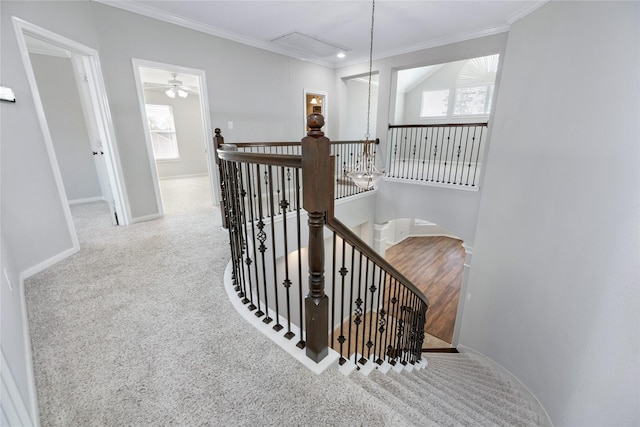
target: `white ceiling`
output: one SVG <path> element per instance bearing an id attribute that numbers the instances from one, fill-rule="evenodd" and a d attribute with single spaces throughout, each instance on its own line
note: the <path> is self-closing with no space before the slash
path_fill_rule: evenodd
<path id="1" fill-rule="evenodd" d="M 183 0 L 179 1 L 153 0 L 131 0 L 127 1 L 95 0 L 106 4 L 174 23 L 246 44 L 332 67 L 339 67 L 368 61 L 369 51 L 372 1 L 366 0 L 300 0 L 278 1 L 263 0 L 253 1 Z M 536 9 L 549 0 L 463 1 L 423 1 L 377 0 L 375 4 L 374 59 L 506 31 L 510 24 Z M 294 42 L 303 40 L 308 36 L 335 46 L 335 53 L 315 53 L 273 40 L 295 32 Z M 335 54 L 342 47 L 347 56 L 341 60 Z"/>

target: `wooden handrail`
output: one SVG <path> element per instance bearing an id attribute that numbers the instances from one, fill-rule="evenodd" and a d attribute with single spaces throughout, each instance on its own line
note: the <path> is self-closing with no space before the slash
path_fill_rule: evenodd
<path id="1" fill-rule="evenodd" d="M 365 256 L 386 271 L 404 286 L 414 293 L 417 296 L 429 307 L 429 303 L 427 297 L 407 278 L 394 267 L 383 257 L 372 248 L 345 225 L 335 217 L 327 215 L 326 225 L 330 230 L 335 232 L 350 245 L 358 250 Z"/>
<path id="2" fill-rule="evenodd" d="M 294 146 L 300 146 L 302 142 L 298 141 L 291 142 L 237 142 L 233 144 L 240 148 L 245 147 L 271 147 Z M 339 145 L 359 143 L 363 143 L 366 141 L 360 140 L 347 140 L 343 141 L 331 141 L 331 145 Z M 379 143 L 379 138 L 371 141 L 378 145 Z"/>
<path id="3" fill-rule="evenodd" d="M 386 334 L 377 355 L 376 363 L 380 363 L 387 357 L 395 359 L 404 352 L 413 350 L 418 340 L 415 334 L 405 337 L 401 334 L 405 322 L 421 336 L 428 300 L 415 285 L 372 248 L 335 217 L 334 185 L 337 155 L 331 156 L 331 142 L 323 133 L 324 118 L 319 114 L 310 114 L 307 123 L 310 130 L 300 143 L 301 155 L 273 154 L 237 151 L 239 147 L 259 147 L 263 143 L 225 144 L 219 129 L 215 131 L 214 146 L 221 177 L 221 188 L 223 207 L 223 222 L 229 230 L 234 270 L 232 275 L 237 284 L 238 295 L 246 302 L 252 302 L 251 286 L 246 287 L 244 262 L 249 266 L 252 260 L 248 254 L 244 260 L 247 239 L 261 242 L 258 248 L 262 260 L 254 258 L 255 266 L 259 260 L 262 266 L 264 313 L 260 307 L 259 284 L 256 288 L 258 304 L 256 316 L 267 314 L 263 322 L 268 323 L 273 320 L 268 315 L 266 264 L 265 255 L 267 235 L 264 230 L 262 193 L 267 194 L 272 239 L 276 234 L 274 227 L 274 207 L 279 206 L 286 212 L 289 200 L 274 200 L 274 181 L 279 182 L 277 176 L 272 178 L 271 166 L 281 167 L 281 182 L 285 181 L 285 168 L 297 168 L 293 178 L 297 192 L 296 203 L 298 226 L 298 246 L 300 246 L 300 212 L 302 206 L 308 215 L 307 259 L 308 263 L 308 292 L 304 299 L 304 316 L 300 299 L 300 322 L 307 339 L 299 342 L 309 358 L 317 363 L 327 356 L 329 347 L 329 299 L 325 291 L 325 247 L 324 230 L 325 226 L 352 248 L 368 260 L 365 276 L 369 274 L 369 261 L 372 262 L 379 281 L 383 276 L 390 279 L 390 290 L 395 289 L 388 302 L 395 307 L 393 313 L 383 314 L 384 306 L 380 313 L 387 320 L 396 319 L 398 324 L 393 333 Z M 375 286 L 365 289 L 364 301 L 360 299 L 360 286 L 358 282 L 358 297 L 352 301 L 360 309 L 367 311 L 367 292 L 375 293 Z M 257 177 L 249 176 L 253 168 L 238 164 L 270 166 L 264 174 L 264 189 L 261 189 L 262 174 Z M 271 247 L 275 283 L 276 259 L 275 240 Z M 364 141 L 338 141 L 333 144 L 364 144 Z M 252 196 L 245 205 L 245 183 Z M 257 198 L 258 216 L 254 217 L 253 197 Z M 279 319 L 277 289 L 275 295 L 276 315 Z M 270 143 L 263 146 L 282 146 L 289 143 Z M 285 216 L 283 220 L 286 241 L 286 220 Z M 369 304 L 369 310 L 373 310 L 373 298 Z M 246 289 L 249 289 L 250 299 L 246 299 Z M 285 287 L 292 284 L 286 277 Z M 299 257 L 297 269 L 301 270 L 301 262 Z M 250 189 L 254 181 L 258 189 Z M 247 269 L 248 281 L 252 274 Z M 260 275 L 257 266 L 254 275 Z M 402 364 L 413 360 L 403 359 Z M 253 251 L 256 258 L 256 243 Z M 303 288 L 300 282 L 300 297 Z"/>
<path id="4" fill-rule="evenodd" d="M 295 155 L 272 154 L 234 151 L 235 144 L 224 144 L 217 150 L 217 154 L 220 159 L 228 161 L 234 161 L 246 163 L 253 163 L 265 165 L 282 166 L 286 167 L 301 168 L 302 166 L 302 156 Z"/>
<path id="5" fill-rule="evenodd" d="M 393 125 L 389 124 L 388 127 L 389 129 L 398 128 L 420 128 L 443 127 L 461 127 L 488 126 L 488 122 L 482 122 L 480 123 L 459 123 L 436 124 L 415 124 L 397 125 Z"/>

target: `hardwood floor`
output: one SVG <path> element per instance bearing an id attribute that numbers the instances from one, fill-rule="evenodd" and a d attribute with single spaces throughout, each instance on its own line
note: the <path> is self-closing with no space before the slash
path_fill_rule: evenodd
<path id="1" fill-rule="evenodd" d="M 385 258 L 417 286 L 428 298 L 430 305 L 427 312 L 426 332 L 448 343 L 452 342 L 454 328 L 464 269 L 465 252 L 462 246 L 462 241 L 447 237 L 438 236 L 436 237 L 410 237 L 386 250 Z"/>

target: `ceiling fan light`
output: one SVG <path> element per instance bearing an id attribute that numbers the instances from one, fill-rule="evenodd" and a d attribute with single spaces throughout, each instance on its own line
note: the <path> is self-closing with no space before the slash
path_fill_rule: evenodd
<path id="1" fill-rule="evenodd" d="M 188 92 L 185 91 L 181 89 L 178 89 L 177 92 L 178 96 L 180 96 L 182 98 L 186 98 L 188 96 Z M 174 96 L 175 98 L 175 95 Z"/>
<path id="2" fill-rule="evenodd" d="M 175 92 L 174 88 L 171 88 L 167 90 L 166 89 L 165 93 L 168 97 L 173 98 L 177 97 L 176 96 L 176 92 Z"/>

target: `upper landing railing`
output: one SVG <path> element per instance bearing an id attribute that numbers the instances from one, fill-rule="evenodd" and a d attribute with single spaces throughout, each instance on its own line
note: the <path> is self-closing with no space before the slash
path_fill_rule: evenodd
<path id="1" fill-rule="evenodd" d="M 331 148 L 330 155 L 335 156 L 334 191 L 334 195 L 336 200 L 366 192 L 367 191 L 358 187 L 347 177 L 347 173 L 357 168 L 361 159 L 364 145 L 364 141 L 331 141 Z M 239 152 L 262 154 L 297 155 L 301 155 L 302 151 L 301 141 L 295 141 L 293 142 L 244 142 L 234 143 Z M 291 181 L 285 181 L 281 182 L 277 181 L 275 184 L 275 191 L 286 191 L 291 187 L 287 184 Z M 375 144 L 371 144 L 369 151 L 371 158 L 375 162 L 377 148 L 379 143 L 379 139 L 375 139 Z"/>
<path id="2" fill-rule="evenodd" d="M 477 188 L 482 164 L 482 158 L 488 123 L 469 123 L 467 124 L 437 124 L 389 125 L 388 143 L 389 147 L 389 162 L 386 175 L 391 178 L 457 186 L 464 188 Z"/>
<path id="3" fill-rule="evenodd" d="M 215 138 L 221 182 L 224 222 L 229 231 L 233 285 L 240 299 L 251 312 L 290 341 L 296 337 L 298 347 L 303 348 L 310 359 L 318 363 L 327 355 L 330 347 L 339 352 L 341 365 L 348 362 L 360 366 L 370 363 L 408 364 L 420 361 L 427 304 L 426 298 L 413 284 L 334 216 L 336 164 L 339 153 L 332 155 L 332 142 L 320 131 L 325 121 L 320 114 L 311 114 L 308 120 L 310 130 L 293 153 L 266 153 L 249 150 L 241 151 L 237 145 L 225 144 L 218 130 Z"/>

